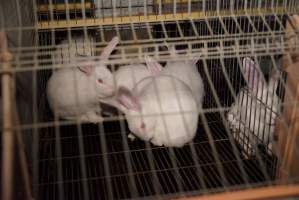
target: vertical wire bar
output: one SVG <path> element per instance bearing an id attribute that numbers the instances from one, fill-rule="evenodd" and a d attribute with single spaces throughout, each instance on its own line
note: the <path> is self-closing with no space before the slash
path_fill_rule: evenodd
<path id="1" fill-rule="evenodd" d="M 241 122 L 243 122 L 242 115 L 242 114 L 240 111 L 238 114 L 238 118 L 240 119 L 240 122 L 238 123 L 237 131 L 241 134 L 238 134 L 238 138 L 240 144 L 241 141 L 242 151 L 246 151 L 247 156 L 249 154 L 248 151 L 245 150 L 249 149 L 245 147 L 245 128 L 243 129 L 241 129 Z M 244 94 L 243 96 L 244 89 L 240 88 L 242 89 L 240 90 L 238 96 L 240 100 L 239 101 L 237 106 L 239 110 L 241 107 L 242 104 L 243 106 L 243 102 Z M 240 67 L 240 71 L 242 72 L 242 62 L 240 56 L 242 56 L 238 53 L 237 56 L 238 56 L 237 59 L 238 64 Z M 243 76 L 242 77 L 242 73 L 241 73 L 239 77 L 240 80 L 239 81 L 238 87 L 241 87 L 241 85 L 240 83 Z M 241 51 L 239 50 L 240 46 L 238 44 L 237 46 L 237 52 L 239 52 Z M 239 96 L 242 95 L 242 97 Z M 242 138 L 241 137 L 242 134 Z M 241 139 L 243 138 L 243 140 Z"/>
<path id="2" fill-rule="evenodd" d="M 194 142 L 191 142 L 189 145 L 192 154 L 192 158 L 196 167 L 196 174 L 197 178 L 200 180 L 200 183 L 205 190 L 207 187 L 204 181 L 199 177 L 203 177 L 203 173 L 200 165 L 197 158 L 198 158 L 198 155 L 196 151 L 194 146 Z M 186 117 L 182 116 L 184 123 L 184 127 L 189 134 L 190 131 L 188 129 L 187 123 L 185 118 Z M 190 53 L 192 50 L 192 45 L 188 45 L 188 49 Z M 179 105 L 181 110 L 182 110 L 182 103 L 183 102 L 179 101 Z M 181 34 L 182 31 L 178 24 L 179 29 Z M 176 95 L 179 100 L 179 97 L 177 93 Z M 175 51 L 174 53 L 173 51 L 174 55 L 171 56 L 175 56 Z M 199 110 L 199 112 L 202 112 L 202 110 Z M 204 189 L 204 193 L 206 192 Z M 175 48 L 174 46 L 173 48 Z"/>
<path id="3" fill-rule="evenodd" d="M 14 133 L 12 130 L 12 110 L 11 99 L 13 94 L 11 93 L 12 89 L 12 78 L 11 74 L 6 73 L 1 76 L 1 82 L 2 96 L 3 100 L 1 105 L 3 110 L 1 114 L 3 119 L 2 124 L 3 124 L 2 137 L 2 167 L 1 171 L 2 175 L 2 188 L 1 195 L 3 200 L 12 200 L 13 168 L 14 158 L 13 160 L 14 152 Z M 7 48 L 7 41 L 6 37 L 5 32 L 1 30 L 0 33 L 0 54 L 1 68 L 4 70 L 10 70 L 11 68 L 10 61 L 12 60 L 12 56 Z"/>
<path id="4" fill-rule="evenodd" d="M 53 6 L 53 2 L 52 1 L 54 0 L 49 0 L 49 6 L 50 18 L 50 22 L 53 22 L 54 20 Z"/>
<path id="5" fill-rule="evenodd" d="M 178 20 L 175 21 L 176 23 L 179 34 L 179 38 L 183 38 L 184 36 L 182 29 L 180 26 L 180 22 L 179 24 Z M 191 52 L 191 51 L 190 50 L 190 52 Z"/>
<path id="6" fill-rule="evenodd" d="M 211 146 L 213 155 L 216 163 L 217 164 L 217 168 L 222 180 L 222 183 L 224 187 L 228 185 L 228 182 L 226 177 L 224 173 L 223 165 L 221 163 L 219 156 L 219 154 L 216 148 L 214 139 L 212 135 L 211 131 L 208 125 L 207 126 L 208 122 L 205 115 L 201 115 L 205 130 L 207 131 L 207 134 L 210 146 Z M 204 69 L 206 76 L 207 74 L 207 79 L 213 94 L 215 100 L 217 98 L 217 92 L 216 92 L 208 70 L 207 61 L 206 59 L 203 59 Z"/>
<path id="7" fill-rule="evenodd" d="M 147 0 L 144 0 L 143 3 L 143 9 L 145 18 L 147 18 L 148 12 L 148 7 Z"/>
<path id="8" fill-rule="evenodd" d="M 38 191 L 39 173 L 38 151 L 39 147 L 38 128 L 36 127 L 36 123 L 34 123 L 35 125 L 33 128 L 32 132 L 33 136 L 33 142 L 32 154 L 33 164 L 33 175 L 32 179 L 33 189 L 33 196 L 38 197 L 39 195 Z M 32 108 L 33 116 L 33 122 L 37 122 L 37 113 L 34 112 L 34 110 L 38 110 L 33 107 L 37 107 L 36 98 L 36 92 L 33 90 L 35 89 L 34 85 L 34 81 L 36 81 L 36 77 L 35 72 L 36 71 L 32 72 L 33 78 L 33 82 L 32 89 L 33 93 L 32 100 L 33 104 Z M 37 2 L 36 0 L 32 0 L 33 9 L 34 15 L 34 23 L 38 23 L 37 10 Z M 35 41 L 34 45 L 37 46 L 39 45 L 39 41 L 38 30 L 36 26 L 35 26 L 34 30 L 35 34 Z M 35 52 L 33 56 L 33 64 L 36 69 L 38 64 L 37 59 L 37 52 Z M 37 51 L 37 49 L 34 50 Z"/>
<path id="9" fill-rule="evenodd" d="M 129 186 L 131 193 L 131 198 L 136 198 L 138 195 L 138 191 L 136 187 L 136 183 L 133 174 L 133 169 L 131 159 L 131 154 L 127 139 L 126 134 L 124 121 L 119 118 L 120 128 L 121 128 L 121 132 L 123 143 L 125 157 L 127 169 L 128 169 L 129 181 L 130 182 Z"/>
<path id="10" fill-rule="evenodd" d="M 259 151 L 255 151 L 258 159 L 259 164 L 260 164 L 262 169 L 261 169 L 264 176 L 266 180 L 270 180 L 270 178 L 266 170 L 266 167 L 264 161 L 263 161 Z M 253 48 L 251 49 L 254 49 L 254 42 L 252 39 L 252 44 Z M 260 130 L 260 123 L 259 121 L 258 130 Z M 265 89 L 263 87 L 262 92 L 262 96 L 264 92 L 263 90 Z M 257 64 L 257 60 L 255 55 L 255 61 Z M 249 106 L 253 106 L 252 103 L 252 99 L 251 101 L 251 105 Z M 256 113 L 255 114 L 254 120 L 255 118 L 256 120 Z M 255 121 L 253 125 L 255 128 Z M 255 73 L 259 73 L 256 71 L 255 69 Z M 256 112 L 256 109 L 255 107 L 254 111 L 255 109 L 254 113 L 255 111 Z M 252 124 L 249 124 L 249 128 L 250 126 Z M 254 52 L 251 53 L 254 54 Z M 259 75 L 262 76 L 262 74 Z M 259 85 L 259 83 L 256 84 Z M 264 82 L 263 84 L 265 84 Z M 248 101 L 247 102 L 248 104 Z"/>
<path id="11" fill-rule="evenodd" d="M 96 3 L 98 3 L 94 6 L 96 7 L 95 10 L 95 17 L 99 19 L 104 19 L 104 15 L 103 6 L 104 8 L 103 0 L 97 0 Z"/>
<path id="12" fill-rule="evenodd" d="M 62 159 L 61 144 L 60 137 L 59 124 L 58 120 L 55 120 L 56 124 L 57 123 L 55 127 L 55 141 L 57 161 L 58 175 L 58 183 L 59 199 L 62 200 L 64 199 L 64 189 L 63 182 Z M 51 31 L 51 39 L 50 43 L 52 47 L 53 46 L 55 45 L 55 29 L 52 28 Z M 54 20 L 53 9 L 53 5 L 52 0 L 49 0 L 50 12 L 50 16 L 52 22 Z M 34 91 L 36 90 L 35 86 L 37 86 L 37 82 L 35 82 L 33 90 Z M 37 106 L 35 111 L 34 109 L 34 113 L 36 113 L 37 109 Z M 34 75 L 37 76 L 36 71 Z M 55 187 L 54 185 L 53 187 Z M 37 99 L 37 96 L 36 97 Z"/>
<path id="13" fill-rule="evenodd" d="M 146 22 L 146 27 L 149 37 L 150 40 L 153 40 L 154 39 L 152 34 L 151 27 L 149 23 L 150 22 Z"/>
<path id="14" fill-rule="evenodd" d="M 215 35 L 212 28 L 211 27 L 210 22 L 209 24 L 209 20 L 205 15 L 205 22 L 207 26 L 210 36 L 214 36 Z"/>
<path id="15" fill-rule="evenodd" d="M 175 18 L 177 11 L 177 4 L 176 0 L 173 0 L 173 15 Z"/>
<path id="16" fill-rule="evenodd" d="M 249 0 L 244 0 L 244 9 L 247 16 L 247 6 L 248 2 L 247 1 Z"/>
<path id="17" fill-rule="evenodd" d="M 85 159 L 85 155 L 83 139 L 83 135 L 82 130 L 81 123 L 77 123 L 78 137 L 79 148 L 80 162 L 80 166 L 82 177 L 81 181 L 83 182 L 83 193 L 84 199 L 90 199 L 88 184 L 87 173 Z"/>
<path id="18" fill-rule="evenodd" d="M 130 25 L 133 37 L 133 40 L 136 41 L 138 40 L 135 30 L 134 25 L 134 23 L 130 23 Z"/>
<path id="19" fill-rule="evenodd" d="M 196 151 L 195 147 L 194 142 L 191 142 L 189 146 L 190 146 L 191 154 L 192 154 L 192 158 L 196 167 L 196 175 L 200 182 L 200 184 L 203 189 L 203 193 L 207 193 L 207 186 L 204 180 L 203 181 L 204 174 L 201 166 L 199 162 L 198 161 L 198 153 Z"/>
<path id="20" fill-rule="evenodd" d="M 70 11 L 69 4 L 69 0 L 65 0 L 66 12 L 66 19 L 68 25 L 70 21 Z M 70 29 L 70 26 L 68 26 L 68 29 Z"/>
<path id="21" fill-rule="evenodd" d="M 179 190 L 182 195 L 183 193 L 182 178 L 180 174 L 178 169 L 179 169 L 177 164 L 176 157 L 174 150 L 171 146 L 169 149 L 170 155 L 170 160 L 174 170 L 175 176 L 177 177 L 176 182 Z M 154 88 L 156 95 L 156 97 L 158 101 L 160 113 L 157 113 L 157 115 L 162 115 L 162 118 L 164 129 L 166 132 L 167 138 L 171 138 L 169 137 L 170 135 L 169 130 L 168 130 L 166 121 L 165 117 L 165 113 L 163 112 L 162 103 L 161 103 L 162 101 L 158 87 L 156 80 L 157 79 L 153 79 Z M 175 88 L 176 93 L 175 94 L 176 99 L 179 99 L 179 95 L 176 89 Z M 174 85 L 176 85 L 174 81 L 172 81 L 173 87 L 177 87 Z"/>
<path id="22" fill-rule="evenodd" d="M 241 171 L 243 180 L 244 180 L 246 184 L 249 184 L 248 177 L 245 171 L 243 164 L 239 155 L 237 152 L 238 152 L 238 150 L 235 143 L 234 139 L 230 133 L 230 131 L 225 122 L 225 118 L 226 117 L 222 116 L 223 121 L 225 125 L 225 128 L 231 144 L 232 144 L 233 150 L 234 153 L 236 158 L 237 158 L 237 162 L 238 166 Z M 222 72 L 229 87 L 230 92 L 234 95 L 233 96 L 234 100 L 236 101 L 237 98 L 233 90 L 233 88 L 230 81 L 226 70 L 224 66 L 224 61 L 223 63 L 224 56 L 222 52 L 221 54 L 221 60 L 220 58 Z M 219 103 L 218 101 L 218 105 L 220 105 Z"/>
<path id="23" fill-rule="evenodd" d="M 14 119 L 16 126 L 16 141 L 18 148 L 18 153 L 20 161 L 21 168 L 21 172 L 23 176 L 24 185 L 26 198 L 29 199 L 27 200 L 33 199 L 32 193 L 31 184 L 29 173 L 28 163 L 26 159 L 26 147 L 23 141 L 22 134 L 19 117 L 19 112 L 18 114 L 17 107 L 16 99 L 14 96 L 13 101 L 13 111 Z M 13 88 L 14 93 L 15 92 L 15 88 Z"/>
<path id="24" fill-rule="evenodd" d="M 220 29 L 221 27 L 224 31 L 225 35 L 229 35 L 229 33 L 223 21 L 223 19 L 219 14 L 218 20 L 219 18 L 220 25 Z"/>
<path id="25" fill-rule="evenodd" d="M 194 32 L 196 37 L 199 37 L 199 34 L 194 22 L 193 19 L 190 19 L 190 21 L 193 31 Z"/>
<path id="26" fill-rule="evenodd" d="M 220 17 L 220 0 L 217 0 L 216 3 L 216 12 L 219 17 Z"/>
<path id="27" fill-rule="evenodd" d="M 191 0 L 188 0 L 188 4 L 187 7 L 188 5 L 188 10 L 187 10 L 189 17 L 191 14 Z"/>
<path id="28" fill-rule="evenodd" d="M 146 149 L 149 149 L 146 152 L 147 157 L 150 165 L 150 170 L 151 168 L 152 173 L 151 173 L 153 177 L 153 185 L 156 196 L 160 196 L 161 194 L 160 187 L 161 189 L 161 187 L 157 173 L 157 171 L 155 167 L 154 160 L 154 158 L 151 146 L 150 145 L 147 141 L 146 143 Z"/>
<path id="29" fill-rule="evenodd" d="M 102 154 L 103 158 L 103 162 L 105 175 L 107 177 L 106 180 L 107 180 L 106 184 L 108 192 L 108 199 L 114 199 L 113 191 L 112 186 L 111 176 L 109 163 L 107 153 L 108 153 L 107 148 L 107 142 L 105 134 L 104 126 L 103 123 L 100 123 L 99 126 L 99 133 L 101 145 Z"/>
<path id="30" fill-rule="evenodd" d="M 83 184 L 83 193 L 84 199 L 89 199 L 90 195 L 89 194 L 88 180 L 87 175 L 87 171 L 85 159 L 86 158 L 85 155 L 84 144 L 83 139 L 82 126 L 81 122 L 77 122 L 78 137 L 79 151 L 80 166 L 82 177 L 81 181 Z M 86 42 L 90 44 L 91 41 L 87 40 L 89 39 L 87 35 L 87 33 L 86 26 L 83 27 L 84 35 L 83 46 L 80 48 L 83 48 L 83 52 L 87 51 L 86 50 L 86 48 L 92 48 L 91 46 L 87 47 L 85 46 L 87 45 Z M 76 81 L 74 84 L 76 88 L 78 88 L 78 84 Z M 77 104 L 79 104 L 78 99 L 76 101 Z M 78 51 L 79 45 L 76 50 Z M 73 75 L 76 76 L 75 72 Z M 70 67 L 74 67 L 76 66 L 72 66 Z M 92 45 L 94 45 L 93 42 Z M 93 51 L 92 54 L 93 56 Z M 74 77 L 77 78 L 79 77 Z"/>
<path id="31" fill-rule="evenodd" d="M 164 35 L 165 40 L 167 40 L 169 38 L 166 27 L 165 26 L 164 21 L 161 21 L 162 30 Z M 155 51 L 158 52 L 158 50 Z"/>
<path id="32" fill-rule="evenodd" d="M 20 4 L 18 0 L 15 0 L 16 9 L 17 17 L 17 22 L 19 23 L 17 23 L 20 29 L 19 28 L 18 35 L 18 39 L 17 46 L 20 47 L 22 46 L 22 32 L 23 34 L 22 29 L 23 26 L 22 21 L 21 12 L 20 8 Z M 20 56 L 19 52 L 20 54 L 20 48 L 18 48 L 18 53 Z"/>
<path id="33" fill-rule="evenodd" d="M 113 21 L 112 19 L 113 23 L 116 17 L 116 0 L 112 0 L 112 17 Z"/>
<path id="34" fill-rule="evenodd" d="M 161 15 L 162 13 L 162 2 L 161 1 L 163 0 L 158 0 L 158 7 L 159 5 L 158 15 Z"/>
<path id="35" fill-rule="evenodd" d="M 55 135 L 55 144 L 56 154 L 55 154 L 57 162 L 58 178 L 58 197 L 60 200 L 64 200 L 64 191 L 63 178 L 63 174 L 62 157 L 61 140 L 60 133 L 60 129 L 59 118 L 57 115 L 57 113 L 54 113 L 54 124 L 53 122 L 55 129 L 54 127 Z M 38 85 L 37 84 L 36 80 L 34 85 Z M 34 99 L 38 98 L 37 97 L 37 95 L 36 95 Z M 54 188 L 56 187 L 54 186 L 53 186 Z M 36 72 L 35 75 L 36 77 Z"/>
<path id="36" fill-rule="evenodd" d="M 85 4 L 85 0 L 81 0 L 81 8 L 82 16 L 83 20 L 86 20 L 86 13 Z M 84 27 L 85 27 L 85 26 L 84 25 Z"/>
<path id="37" fill-rule="evenodd" d="M 132 12 L 132 4 L 131 0 L 128 0 L 128 9 L 130 20 L 131 22 Z"/>

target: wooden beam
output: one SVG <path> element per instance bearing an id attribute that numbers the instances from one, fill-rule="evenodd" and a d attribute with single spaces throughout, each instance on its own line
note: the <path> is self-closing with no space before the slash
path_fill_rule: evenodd
<path id="1" fill-rule="evenodd" d="M 11 112 L 12 106 L 12 84 L 13 80 L 10 73 L 1 74 L 2 103 L 1 107 L 3 109 L 1 114 L 2 116 L 2 122 L 3 126 L 1 132 L 2 130 L 2 154 L 1 185 L 2 185 L 1 192 L 1 199 L 6 200 L 11 200 L 12 198 L 13 171 L 14 151 L 14 134 L 12 130 L 13 126 L 12 115 L 12 110 Z M 8 50 L 7 39 L 5 32 L 1 30 L 0 33 L 0 65 L 2 69 L 9 71 L 11 68 L 10 62 L 13 58 L 11 54 Z"/>
<path id="2" fill-rule="evenodd" d="M 227 17 L 231 16 L 231 10 L 223 10 L 218 12 L 216 11 L 196 11 L 188 13 L 189 12 L 176 13 L 176 15 L 170 14 L 163 14 L 159 15 L 151 14 L 146 16 L 142 15 L 132 16 L 108 17 L 102 18 L 73 19 L 69 20 L 62 20 L 42 21 L 38 22 L 37 25 L 38 29 L 42 30 L 43 29 L 53 29 L 73 27 L 93 26 L 123 24 L 138 23 L 142 23 L 162 21 L 184 20 L 195 19 L 203 19 L 210 16 L 218 16 L 223 17 L 227 16 Z M 242 9 L 234 11 L 234 16 L 255 15 L 265 14 L 269 14 L 269 15 L 273 14 L 273 9 L 269 8 L 263 8 L 259 9 L 255 8 L 257 9 L 243 10 Z M 283 7 L 276 7 L 275 10 L 275 14 L 284 14 L 288 11 Z"/>
<path id="3" fill-rule="evenodd" d="M 278 138 L 279 166 L 277 174 L 281 182 L 287 182 L 290 178 L 295 177 L 299 177 L 299 156 L 295 148 L 299 148 L 297 144 L 299 143 L 299 68 L 298 33 L 296 34 L 294 30 L 296 29 L 299 30 L 299 16 L 292 16 L 287 23 L 286 28 L 286 44 L 287 48 L 286 50 L 286 54 L 283 59 L 283 68 L 287 73 L 286 87 L 283 105 L 283 112 L 281 117 L 277 120 L 276 134 Z"/>
<path id="4" fill-rule="evenodd" d="M 75 10 L 75 9 L 79 10 L 83 9 L 84 6 L 85 9 L 89 9 L 93 8 L 93 4 L 89 2 L 87 2 L 82 5 L 81 3 L 69 3 L 68 6 L 69 10 Z M 66 10 L 66 4 L 64 3 L 61 3 L 57 4 L 52 4 L 52 7 L 53 11 L 62 11 Z M 37 6 L 39 7 L 37 8 L 38 12 L 46 12 L 50 11 L 50 5 L 48 4 L 42 4 Z"/>
<path id="5" fill-rule="evenodd" d="M 280 199 L 284 197 L 298 196 L 299 194 L 299 185 L 281 185 L 283 186 L 278 186 L 262 187 L 258 188 L 248 189 L 237 191 L 226 192 L 208 195 L 197 196 L 193 197 L 187 197 L 175 199 L 178 200 L 254 200 L 275 199 Z"/>

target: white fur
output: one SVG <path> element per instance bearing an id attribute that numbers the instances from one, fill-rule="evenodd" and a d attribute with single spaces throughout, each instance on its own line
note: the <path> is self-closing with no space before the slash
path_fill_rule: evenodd
<path id="1" fill-rule="evenodd" d="M 152 75 L 151 73 L 144 64 L 131 64 L 133 65 L 129 65 L 123 66 L 114 73 L 116 84 L 117 87 L 124 86 L 129 89 L 133 89 L 136 84 L 141 80 Z"/>
<path id="2" fill-rule="evenodd" d="M 199 108 L 203 107 L 202 106 L 204 94 L 204 86 L 202 78 L 199 72 L 198 71 L 196 64 L 198 60 L 199 59 L 190 59 L 192 60 L 174 61 L 168 61 L 166 65 L 162 70 L 160 74 L 163 75 L 169 75 L 174 77 L 182 81 L 189 86 L 196 100 L 198 107 Z M 146 62 L 147 60 L 147 66 L 159 68 L 158 66 L 162 67 L 159 63 L 152 58 L 148 57 L 147 56 Z M 173 45 L 170 49 L 171 56 L 174 58 L 176 55 L 175 48 Z"/>
<path id="3" fill-rule="evenodd" d="M 99 103 L 103 99 L 114 94 L 115 88 L 112 73 L 110 72 L 102 61 L 106 61 L 118 42 L 118 38 L 114 37 L 110 42 L 106 48 L 103 51 L 100 57 L 100 62 L 91 62 L 88 57 L 89 56 L 93 55 L 93 51 L 85 50 L 85 48 L 90 49 L 92 40 L 85 40 L 82 38 L 77 38 L 71 41 L 70 47 L 63 46 L 61 54 L 63 59 L 56 59 L 56 63 L 62 62 L 63 63 L 72 65 L 72 67 L 65 67 L 54 72 L 48 81 L 47 86 L 47 95 L 50 106 L 53 112 L 61 118 L 72 120 L 78 119 L 84 122 L 91 122 L 96 123 L 102 121 L 101 111 Z M 88 61 L 78 62 L 78 58 L 87 60 Z M 98 83 L 100 79 L 102 83 Z"/>
<path id="4" fill-rule="evenodd" d="M 186 84 L 175 78 L 168 76 L 152 76 L 142 80 L 134 87 L 133 91 L 129 90 L 125 93 L 123 87 L 120 88 L 117 99 L 126 108 L 125 113 L 129 128 L 134 135 L 146 141 L 149 141 L 155 145 L 162 146 L 162 145 L 172 147 L 181 147 L 192 140 L 196 134 L 198 119 L 198 111 L 196 102 L 191 91 Z M 142 128 L 142 123 L 145 123 L 145 128 Z"/>
<path id="5" fill-rule="evenodd" d="M 202 78 L 197 69 L 196 64 L 195 64 L 191 61 L 175 61 L 177 62 L 172 62 L 167 64 L 164 69 L 163 68 L 162 74 L 174 76 L 175 77 L 187 84 L 190 88 L 196 100 L 198 107 L 201 108 L 202 106 L 204 94 L 204 87 Z"/>
<path id="6" fill-rule="evenodd" d="M 279 113 L 280 100 L 279 99 L 275 92 L 277 87 L 278 72 L 273 72 L 268 84 L 265 80 L 257 64 L 249 58 L 244 58 L 242 69 L 248 87 L 241 89 L 234 104 L 232 104 L 231 108 L 227 115 L 227 119 L 230 127 L 233 130 L 234 136 L 238 141 L 239 136 L 243 140 L 248 140 L 250 149 L 249 154 L 254 155 L 257 144 L 261 143 L 268 144 L 270 149 L 272 148 L 274 130 L 275 126 L 275 121 Z M 239 135 L 243 133 L 243 137 Z M 242 132 L 237 134 L 237 131 Z"/>
<path id="7" fill-rule="evenodd" d="M 116 88 L 118 88 L 122 86 L 130 90 L 132 90 L 137 83 L 147 77 L 158 75 L 162 69 L 160 68 L 155 68 L 147 67 L 146 65 L 142 64 L 133 64 L 129 65 L 122 66 L 115 72 L 112 74 L 114 75 Z M 115 107 L 124 112 L 124 110 L 123 106 L 119 104 L 120 103 L 113 98 L 109 98 L 111 99 L 107 99 L 105 103 L 106 103 Z"/>

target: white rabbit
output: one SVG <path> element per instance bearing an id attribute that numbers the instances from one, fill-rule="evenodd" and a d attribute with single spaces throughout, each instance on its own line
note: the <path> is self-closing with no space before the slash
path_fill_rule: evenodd
<path id="1" fill-rule="evenodd" d="M 84 45 L 80 40 L 72 41 L 70 48 L 70 64 L 79 67 L 66 67 L 54 71 L 47 84 L 47 95 L 50 106 L 53 112 L 57 114 L 61 118 L 72 120 L 78 119 L 84 122 L 91 122 L 96 123 L 102 121 L 101 110 L 99 103 L 101 100 L 114 95 L 115 89 L 114 80 L 112 74 L 105 65 L 104 62 L 107 61 L 111 53 L 119 41 L 118 37 L 114 37 L 101 53 L 100 61 L 96 63 L 91 61 L 87 61 L 79 63 L 77 58 L 85 56 L 84 46 L 91 46 L 91 44 Z M 65 56 L 68 52 L 62 52 Z"/>
<path id="2" fill-rule="evenodd" d="M 134 65 L 129 65 L 123 66 L 118 70 L 114 73 L 116 83 L 117 87 L 124 86 L 129 89 L 133 89 L 136 84 L 141 80 L 145 78 L 150 76 L 154 76 L 159 75 L 162 69 L 162 67 L 161 66 L 157 66 L 149 67 L 143 64 L 132 64 Z"/>
<path id="3" fill-rule="evenodd" d="M 196 102 L 190 89 L 185 83 L 171 76 L 151 76 L 142 80 L 131 90 L 121 86 L 117 93 L 117 99 L 122 106 L 131 132 L 136 136 L 146 141 L 149 141 L 155 145 L 173 147 L 181 147 L 192 140 L 196 134 L 198 119 L 198 110 Z"/>
<path id="4" fill-rule="evenodd" d="M 169 75 L 179 79 L 189 86 L 196 100 L 198 107 L 201 108 L 202 106 L 204 94 L 204 86 L 202 78 L 199 72 L 198 71 L 196 64 L 198 60 L 199 59 L 190 59 L 192 60 L 172 61 L 168 61 L 166 65 L 162 70 L 160 74 L 163 75 Z M 163 67 L 156 61 L 152 58 L 148 57 L 146 57 L 147 66 L 151 68 L 155 68 L 158 69 Z M 175 47 L 171 45 L 170 50 L 172 57 L 175 57 L 176 53 L 175 52 Z"/>
<path id="5" fill-rule="evenodd" d="M 268 83 L 266 82 L 258 64 L 249 58 L 244 58 L 242 69 L 244 76 L 247 83 L 247 87 L 241 89 L 241 90 L 237 96 L 236 102 L 232 105 L 230 110 L 227 115 L 227 119 L 230 127 L 233 131 L 235 139 L 244 141 L 248 140 L 249 154 L 254 155 L 258 144 L 261 143 L 267 145 L 271 151 L 276 118 L 279 114 L 280 110 L 280 99 L 276 94 L 276 90 L 278 82 L 279 72 L 276 70 L 272 70 L 271 76 Z M 238 129 L 241 133 L 237 133 Z"/>
<path id="6" fill-rule="evenodd" d="M 159 75 L 162 69 L 162 67 L 158 66 L 147 66 L 143 64 L 130 64 L 132 65 L 128 65 L 122 66 L 116 71 L 112 74 L 114 75 L 116 88 L 122 87 L 122 86 L 130 90 L 132 90 L 137 83 L 141 80 L 147 77 Z M 115 98 L 109 98 L 111 99 L 107 99 L 104 103 L 111 105 L 115 107 L 124 112 L 123 108 Z"/>

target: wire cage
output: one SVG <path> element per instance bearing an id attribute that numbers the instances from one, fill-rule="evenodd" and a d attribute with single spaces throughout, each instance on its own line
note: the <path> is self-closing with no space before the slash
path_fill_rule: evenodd
<path id="1" fill-rule="evenodd" d="M 16 2 L 0 2 L 3 11 L 1 25 L 8 38 L 9 50 L 14 58 L 8 62 L 2 61 L 3 66 L 9 62 L 10 69 L 0 69 L 3 76 L 10 74 L 15 94 L 12 98 L 13 125 L 11 129 L 17 138 L 15 148 L 25 152 L 25 156 L 20 154 L 20 168 L 13 169 L 27 175 L 19 183 L 15 175 L 14 185 L 21 185 L 11 189 L 17 191 L 12 197 L 18 200 L 20 194 L 25 193 L 35 199 L 128 199 L 155 198 L 166 199 L 186 196 L 201 195 L 252 188 L 263 186 L 270 187 L 278 184 L 283 152 L 277 147 L 278 139 L 271 128 L 275 126 L 275 121 L 268 130 L 263 123 L 269 113 L 279 120 L 284 120 L 281 116 L 284 99 L 289 89 L 286 85 L 287 78 L 282 59 L 296 51 L 287 47 L 286 28 L 291 16 L 299 12 L 299 3 L 295 0 L 233 0 L 129 0 L 125 1 L 109 0 L 44 0 L 27 0 L 28 4 Z M 170 61 L 176 62 L 197 59 L 196 69 L 201 76 L 204 87 L 204 95 L 195 137 L 181 148 L 154 145 L 150 142 L 137 138 L 133 140 L 127 137 L 131 132 L 126 115 L 104 102 L 98 102 L 102 109 L 103 122 L 94 124 L 80 121 L 61 119 L 51 107 L 46 91 L 49 79 L 54 73 L 62 68 L 76 68 L 79 62 L 72 62 L 73 58 L 80 56 L 82 48 L 91 54 L 83 57 L 83 61 L 96 61 L 114 36 L 118 37 L 120 41 L 106 62 L 108 70 L 114 75 L 125 65 L 133 64 L 146 64 L 145 56 L 150 56 L 164 66 Z M 256 95 L 250 92 L 249 84 L 246 80 L 246 73 L 242 71 L 244 58 L 250 58 L 255 62 L 265 80 L 264 84 L 270 85 L 273 69 L 278 72 L 276 85 L 268 90 L 257 88 Z M 228 117 L 231 110 L 238 105 L 238 101 L 244 106 L 237 126 L 232 127 Z M 288 177 L 284 184 L 292 184 L 298 181 L 298 176 Z M 9 199 L 7 188 L 2 187 L 3 199 Z M 80 42 L 71 43 L 79 37 L 85 38 L 82 47 Z M 176 49 L 176 57 L 171 54 L 170 45 Z M 276 105 L 272 100 L 274 95 L 281 104 Z M 4 49 L 0 34 L 0 50 Z M 3 126 L 1 130 L 4 134 L 8 129 Z M 3 165 L 2 176 L 8 167 Z M 13 17 L 9 17 L 9 12 L 14 13 Z M 296 26 L 292 24 L 292 30 L 296 30 Z M 7 95 L 2 92 L 2 100 Z M 7 162 L 3 155 L 2 163 Z M 257 110 L 257 104 L 263 104 Z M 6 144 L 2 144 L 4 153 Z M 71 45 L 75 45 L 75 53 Z M 23 136 L 19 139 L 18 132 Z M 253 127 L 259 127 L 257 132 Z M 298 42 L 294 46 L 298 49 Z M 32 12 L 32 16 L 26 16 Z M 298 148 L 297 142 L 294 148 Z"/>

